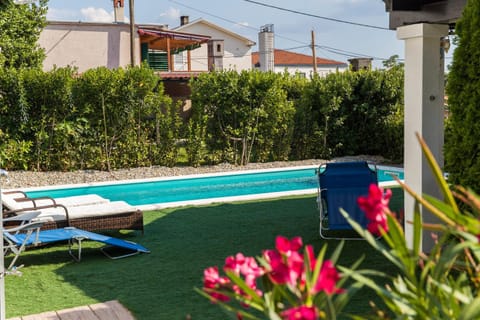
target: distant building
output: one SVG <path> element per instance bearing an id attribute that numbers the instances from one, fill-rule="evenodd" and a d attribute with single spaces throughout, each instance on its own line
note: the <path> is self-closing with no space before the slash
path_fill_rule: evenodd
<path id="1" fill-rule="evenodd" d="M 112 68 L 125 67 L 131 63 L 130 54 L 130 33 L 128 24 L 120 23 L 104 23 L 53 21 L 49 21 L 47 25 L 41 32 L 38 43 L 41 47 L 45 49 L 46 55 L 43 65 L 43 70 L 50 70 L 56 67 L 74 66 L 78 68 L 79 72 L 83 72 L 89 69 L 102 66 Z M 139 51 L 139 35 L 135 36 L 135 47 Z M 136 63 L 140 63 L 140 56 L 136 55 L 137 59 Z"/>
<path id="2" fill-rule="evenodd" d="M 351 68 L 352 71 L 369 70 L 370 70 L 372 66 L 372 62 L 373 58 L 353 58 L 348 60 L 350 62 Z"/>
<path id="3" fill-rule="evenodd" d="M 188 16 L 182 16 L 180 20 L 180 26 L 172 29 L 174 31 L 205 35 L 210 37 L 210 40 L 191 52 L 191 58 L 192 70 L 204 71 L 221 70 L 235 70 L 239 71 L 251 69 L 251 50 L 255 42 L 229 30 L 225 29 L 206 20 L 200 19 L 190 22 Z M 180 55 L 176 55 L 176 68 L 180 69 L 185 66 L 186 52 Z"/>
<path id="4" fill-rule="evenodd" d="M 277 73 L 281 73 L 286 71 L 291 74 L 295 74 L 297 73 L 306 77 L 312 76 L 314 71 L 313 61 L 313 57 L 308 55 L 277 49 L 273 49 L 273 56 L 274 66 L 273 71 Z M 340 71 L 344 71 L 348 69 L 348 65 L 346 63 L 328 59 L 316 57 L 317 71 L 317 75 L 324 76 L 330 73 Z M 255 51 L 252 55 L 252 67 L 261 70 L 260 53 Z"/>

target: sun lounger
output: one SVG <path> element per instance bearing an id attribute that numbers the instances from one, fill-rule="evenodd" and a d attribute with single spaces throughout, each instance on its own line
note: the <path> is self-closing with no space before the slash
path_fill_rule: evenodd
<path id="1" fill-rule="evenodd" d="M 18 190 L 11 191 L 2 191 L 2 203 L 4 207 L 10 210 L 14 210 L 33 207 L 60 204 L 69 207 L 105 203 L 111 201 L 95 194 L 89 195 L 84 195 L 65 197 L 56 198 L 48 197 L 42 197 L 32 198 L 27 196 L 27 194 L 22 191 Z"/>
<path id="2" fill-rule="evenodd" d="M 143 212 L 123 201 L 113 201 L 111 202 L 103 203 L 68 207 L 61 204 L 56 204 L 11 210 L 4 211 L 4 216 L 20 215 L 27 212 L 36 211 L 40 212 L 39 217 L 45 222 L 42 227 L 43 230 L 50 229 L 56 229 L 66 227 L 74 227 L 90 231 L 109 230 L 140 230 L 143 232 Z"/>
<path id="3" fill-rule="evenodd" d="M 81 261 L 82 241 L 89 240 L 104 243 L 108 246 L 101 249 L 106 256 L 112 259 L 117 259 L 141 253 L 149 253 L 150 251 L 144 247 L 136 243 L 95 233 L 71 227 L 61 228 L 62 229 L 40 230 L 43 224 L 43 220 L 38 220 L 40 212 L 32 212 L 27 219 L 34 219 L 27 222 L 24 220 L 16 227 L 4 229 L 3 236 L 5 243 L 5 252 L 10 251 L 15 255 L 7 270 L 12 269 L 19 256 L 27 247 L 47 244 L 56 242 L 67 241 L 69 245 L 69 254 L 77 261 Z M 118 256 L 113 256 L 105 250 L 110 247 L 120 248 L 128 251 Z M 21 217 L 6 218 L 7 222 L 14 220 L 19 221 Z M 78 246 L 76 256 L 72 249 L 75 244 Z"/>

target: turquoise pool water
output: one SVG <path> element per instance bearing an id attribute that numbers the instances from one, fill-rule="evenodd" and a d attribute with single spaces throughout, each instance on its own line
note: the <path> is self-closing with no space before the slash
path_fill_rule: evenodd
<path id="1" fill-rule="evenodd" d="M 104 185 L 85 185 L 74 187 L 32 191 L 27 192 L 28 196 L 32 197 L 49 196 L 54 198 L 78 195 L 96 194 L 113 201 L 122 200 L 132 205 L 146 205 L 203 199 L 218 198 L 280 192 L 317 189 L 317 183 L 316 168 L 308 168 L 306 169 L 293 169 L 277 171 L 266 171 L 250 173 L 242 173 L 223 175 L 165 179 L 130 183 L 119 183 Z M 393 180 L 390 174 L 394 174 L 403 180 L 403 170 L 394 168 L 384 168 L 378 167 L 378 176 L 380 182 Z"/>

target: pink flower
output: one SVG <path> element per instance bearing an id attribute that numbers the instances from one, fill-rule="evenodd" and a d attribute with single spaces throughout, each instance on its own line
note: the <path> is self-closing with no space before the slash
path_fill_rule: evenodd
<path id="1" fill-rule="evenodd" d="M 306 245 L 305 248 L 306 252 L 310 262 L 310 270 L 314 270 L 316 262 L 316 258 L 314 254 L 313 248 L 314 247 L 310 245 Z"/>
<path id="2" fill-rule="evenodd" d="M 328 294 L 339 293 L 343 291 L 335 286 L 340 278 L 340 276 L 332 262 L 333 261 L 327 260 L 323 262 L 316 284 L 313 289 L 314 293 L 321 292 L 319 291 L 324 291 Z"/>
<path id="3" fill-rule="evenodd" d="M 315 307 L 299 306 L 300 307 L 295 307 L 284 311 L 280 314 L 284 320 L 314 320 L 318 319 L 317 315 L 317 311 Z"/>
<path id="4" fill-rule="evenodd" d="M 263 255 L 270 267 L 268 271 L 268 275 L 271 280 L 274 284 L 286 284 L 288 280 L 288 274 L 289 270 L 287 265 L 284 263 L 282 255 L 278 251 L 274 250 L 265 250 Z"/>
<path id="5" fill-rule="evenodd" d="M 230 270 L 234 272 L 238 275 L 240 274 L 240 269 L 242 265 L 243 265 L 245 261 L 245 256 L 241 253 L 236 253 L 238 254 L 234 257 L 235 256 L 230 256 L 225 259 L 225 263 L 224 268 L 226 270 Z"/>
<path id="6" fill-rule="evenodd" d="M 258 295 L 262 295 L 262 291 L 257 290 L 256 281 L 257 278 L 262 276 L 266 272 L 264 272 L 263 268 L 259 267 L 256 261 L 253 257 L 246 257 L 241 253 L 237 253 L 236 257 L 230 256 L 225 259 L 224 271 L 229 270 L 240 276 L 240 274 L 244 276 L 245 283 L 252 289 L 256 291 Z M 244 292 L 238 286 L 234 285 L 233 289 L 235 293 L 246 296 Z"/>
<path id="7" fill-rule="evenodd" d="M 387 218 L 385 214 L 380 214 L 382 215 L 377 215 L 376 219 L 370 221 L 367 226 L 367 230 L 371 233 L 377 235 L 381 235 L 383 231 L 388 231 L 388 227 Z"/>
<path id="8" fill-rule="evenodd" d="M 217 290 L 222 288 L 228 285 L 231 281 L 226 277 L 220 277 L 218 270 L 218 267 L 210 267 L 204 270 L 204 290 L 215 300 L 226 301 L 230 300 L 228 296 L 212 291 L 213 290 Z"/>
<path id="9" fill-rule="evenodd" d="M 270 267 L 268 271 L 268 275 L 272 282 L 276 284 L 287 284 L 291 286 L 296 286 L 299 278 L 301 278 L 304 271 L 304 261 L 303 256 L 298 252 L 289 252 L 288 256 L 282 254 L 278 251 L 274 250 L 266 250 L 263 255 L 265 259 L 268 263 Z"/>
<path id="10" fill-rule="evenodd" d="M 382 232 L 388 232 L 387 217 L 388 207 L 389 201 L 392 195 L 390 188 L 384 192 L 383 188 L 381 188 L 374 184 L 371 184 L 369 188 L 369 192 L 368 196 L 362 197 L 362 196 L 357 199 L 357 202 L 360 208 L 364 211 L 369 222 L 367 226 L 368 230 L 372 233 L 380 236 Z"/>
<path id="11" fill-rule="evenodd" d="M 288 240 L 288 238 L 281 236 L 277 236 L 276 241 L 276 248 L 280 253 L 288 255 L 292 252 L 298 252 L 298 251 L 302 246 L 303 245 L 302 240 L 300 237 L 295 237 L 290 240 Z"/>

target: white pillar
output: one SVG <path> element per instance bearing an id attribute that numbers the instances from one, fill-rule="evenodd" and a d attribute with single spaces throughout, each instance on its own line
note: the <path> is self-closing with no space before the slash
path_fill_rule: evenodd
<path id="1" fill-rule="evenodd" d="M 405 81 L 404 150 L 405 183 L 413 189 L 417 194 L 427 194 L 438 197 L 441 195 L 414 133 L 418 132 L 424 138 L 440 166 L 443 167 L 444 118 L 444 57 L 443 50 L 440 45 L 441 37 L 448 35 L 448 25 L 428 24 L 421 23 L 399 27 L 397 31 L 397 38 L 405 41 Z M 405 233 L 407 242 L 411 248 L 413 229 L 409 221 L 413 221 L 414 198 L 405 193 Z M 429 252 L 433 245 L 430 232 L 425 232 L 423 236 L 422 247 L 424 251 Z M 422 208 L 422 215 L 425 222 L 434 222 L 436 217 Z"/>

